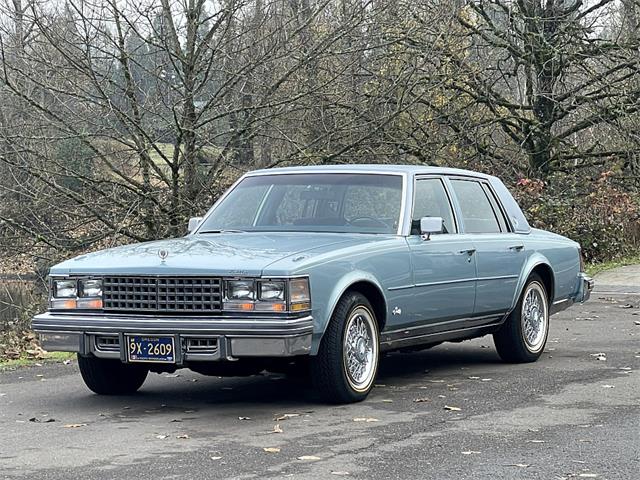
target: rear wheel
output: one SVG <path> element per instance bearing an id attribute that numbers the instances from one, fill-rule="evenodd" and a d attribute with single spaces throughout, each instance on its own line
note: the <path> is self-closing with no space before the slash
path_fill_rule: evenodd
<path id="1" fill-rule="evenodd" d="M 379 338 L 377 321 L 373 309 L 366 297 L 359 293 L 354 292 L 347 294 L 340 300 L 324 335 L 317 356 L 311 360 L 311 376 L 316 392 L 322 400 L 334 403 L 350 403 L 364 400 L 372 388 L 377 372 L 379 357 Z"/>
<path id="2" fill-rule="evenodd" d="M 527 281 L 517 305 L 504 324 L 498 332 L 494 334 L 494 342 L 499 355 L 505 361 L 515 363 L 533 362 L 539 358 L 543 351 L 547 341 L 549 326 L 549 313 L 548 296 L 542 279 L 537 274 L 532 274 Z"/>
<path id="3" fill-rule="evenodd" d="M 98 394 L 105 395 L 120 395 L 131 394 L 137 391 L 143 385 L 148 373 L 148 368 L 139 365 L 125 364 L 118 360 L 104 359 L 93 357 L 87 357 L 78 355 L 78 363 L 83 380 L 89 389 Z"/>

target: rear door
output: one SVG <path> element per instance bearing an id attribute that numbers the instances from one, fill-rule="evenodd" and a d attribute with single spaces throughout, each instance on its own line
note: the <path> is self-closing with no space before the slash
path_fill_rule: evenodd
<path id="1" fill-rule="evenodd" d="M 471 241 L 476 249 L 477 275 L 476 297 L 474 315 L 487 315 L 504 313 L 511 307 L 520 274 L 526 257 L 525 246 L 521 234 L 514 233 L 498 200 L 489 183 L 477 178 L 456 177 L 449 179 L 459 208 L 464 237 Z"/>
<path id="2" fill-rule="evenodd" d="M 476 267 L 473 243 L 471 239 L 460 235 L 451 200 L 446 189 L 444 179 L 437 177 L 426 177 L 416 179 L 411 234 L 408 238 L 413 270 L 413 287 L 407 302 L 410 306 L 409 315 L 403 315 L 405 322 L 426 326 L 431 332 L 449 329 L 452 320 L 471 317 L 474 311 Z M 426 216 L 442 217 L 444 221 L 444 233 L 431 235 L 429 240 L 422 239 L 419 230 L 419 220 Z"/>

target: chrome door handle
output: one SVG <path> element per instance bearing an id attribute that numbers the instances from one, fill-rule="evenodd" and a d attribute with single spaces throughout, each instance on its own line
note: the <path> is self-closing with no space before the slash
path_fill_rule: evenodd
<path id="1" fill-rule="evenodd" d="M 460 249 L 459 254 L 466 254 L 470 256 L 474 254 L 476 251 L 475 247 L 470 249 L 461 250 Z"/>
<path id="2" fill-rule="evenodd" d="M 509 247 L 509 250 L 516 251 L 520 251 L 524 249 L 524 245 L 522 244 L 518 244 L 520 245 L 514 245 Z"/>

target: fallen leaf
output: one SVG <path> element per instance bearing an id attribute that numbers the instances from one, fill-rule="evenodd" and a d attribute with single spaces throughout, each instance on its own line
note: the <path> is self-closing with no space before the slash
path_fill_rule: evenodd
<path id="1" fill-rule="evenodd" d="M 332 475 L 341 476 L 346 476 L 350 475 L 350 473 L 346 471 L 332 471 L 330 472 Z"/>
<path id="2" fill-rule="evenodd" d="M 29 418 L 30 423 L 31 422 L 38 423 L 51 423 L 57 421 L 53 418 L 50 418 L 42 419 L 35 417 L 31 417 L 33 418 Z"/>
<path id="3" fill-rule="evenodd" d="M 210 459 L 213 460 L 219 460 L 223 457 L 219 456 L 211 456 Z"/>
<path id="4" fill-rule="evenodd" d="M 252 420 L 251 419 L 250 417 L 240 416 L 239 415 L 238 420 L 244 421 L 248 420 Z"/>
<path id="5" fill-rule="evenodd" d="M 160 439 L 164 439 L 168 437 L 168 435 L 160 434 L 158 435 L 156 435 L 155 438 Z"/>
<path id="6" fill-rule="evenodd" d="M 321 460 L 321 458 L 316 456 L 308 455 L 304 455 L 296 458 L 298 458 L 298 460 L 305 461 L 314 461 Z"/>
<path id="7" fill-rule="evenodd" d="M 530 443 L 545 443 L 547 442 L 543 440 L 539 440 L 535 439 L 533 440 L 529 440 Z"/>
<path id="8" fill-rule="evenodd" d="M 422 398 L 417 398 L 413 400 L 413 402 L 418 403 L 429 402 L 430 400 L 429 398 L 425 397 L 420 397 Z"/>
<path id="9" fill-rule="evenodd" d="M 601 385 L 602 388 L 615 388 L 615 386 L 614 385 L 604 384 L 606 385 Z"/>
<path id="10" fill-rule="evenodd" d="M 492 378 L 482 378 L 481 381 L 484 382 L 488 381 L 492 381 Z"/>
<path id="11" fill-rule="evenodd" d="M 302 414 L 296 413 L 286 413 L 284 414 L 275 416 L 274 419 L 275 422 L 286 420 L 290 418 L 293 418 L 298 417 Z"/>
<path id="12" fill-rule="evenodd" d="M 530 467 L 530 464 L 517 463 L 515 464 L 508 464 L 505 466 L 512 466 L 522 468 L 526 468 Z"/>
<path id="13" fill-rule="evenodd" d="M 187 434 L 180 434 L 182 435 L 177 435 L 176 438 L 179 439 L 188 439 L 191 437 Z"/>
<path id="14" fill-rule="evenodd" d="M 464 455 L 479 454 L 482 452 L 478 451 L 469 450 L 468 451 L 464 451 L 460 452 Z"/>
<path id="15" fill-rule="evenodd" d="M 481 378 L 477 376 L 476 376 L 469 376 L 468 379 L 476 380 Z"/>
<path id="16" fill-rule="evenodd" d="M 622 304 L 624 305 L 620 305 L 617 307 L 624 309 L 629 309 L 634 308 L 634 306 L 630 304 Z"/>
<path id="17" fill-rule="evenodd" d="M 445 405 L 444 408 L 445 410 L 452 411 L 459 411 L 463 410 L 459 407 Z"/>
<path id="18" fill-rule="evenodd" d="M 63 425 L 63 428 L 78 428 L 87 426 L 87 424 L 85 423 L 74 423 L 70 424 L 67 424 Z"/>
<path id="19" fill-rule="evenodd" d="M 583 474 L 579 474 L 578 477 L 585 478 L 594 478 L 598 477 L 598 474 L 592 473 L 581 473 Z"/>
<path id="20" fill-rule="evenodd" d="M 395 401 L 391 399 L 384 399 L 383 398 L 382 403 L 392 403 Z"/>
<path id="21" fill-rule="evenodd" d="M 355 422 L 368 422 L 366 423 L 374 422 L 378 422 L 379 420 L 375 418 L 367 417 L 357 417 L 352 419 Z"/>
<path id="22" fill-rule="evenodd" d="M 71 364 L 71 360 L 67 360 L 69 359 L 65 360 L 62 362 L 64 365 L 68 365 Z"/>
<path id="23" fill-rule="evenodd" d="M 639 325 L 640 327 L 640 321 L 637 320 L 635 321 L 634 322 L 635 325 Z"/>
<path id="24" fill-rule="evenodd" d="M 279 453 L 281 449 L 277 447 L 264 447 L 263 450 L 268 453 Z"/>
<path id="25" fill-rule="evenodd" d="M 184 421 L 181 419 L 173 419 L 169 422 L 172 423 L 180 423 Z"/>
<path id="26" fill-rule="evenodd" d="M 283 433 L 283 429 L 281 428 L 279 424 L 276 424 L 273 428 L 272 433 Z"/>

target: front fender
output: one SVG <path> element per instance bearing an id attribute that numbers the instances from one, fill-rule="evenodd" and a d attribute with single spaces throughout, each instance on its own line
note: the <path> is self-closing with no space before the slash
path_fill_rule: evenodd
<path id="1" fill-rule="evenodd" d="M 520 274 L 515 292 L 515 296 L 512 300 L 511 305 L 510 312 L 514 309 L 521 295 L 527 280 L 535 268 L 540 265 L 544 265 L 548 267 L 553 271 L 550 261 L 544 255 L 539 252 L 534 252 L 527 260 L 524 265 Z M 549 292 L 549 296 L 553 297 L 554 292 Z"/>
<path id="2" fill-rule="evenodd" d="M 321 312 L 314 312 L 314 330 L 311 354 L 316 355 L 318 351 L 320 343 L 339 300 L 350 287 L 359 282 L 366 282 L 376 287 L 384 298 L 384 290 L 379 280 L 369 272 L 357 270 L 353 270 L 341 277 L 334 285 L 329 294 Z M 386 297 L 385 299 L 385 312 L 386 310 Z"/>

